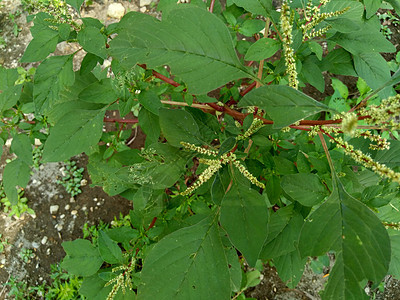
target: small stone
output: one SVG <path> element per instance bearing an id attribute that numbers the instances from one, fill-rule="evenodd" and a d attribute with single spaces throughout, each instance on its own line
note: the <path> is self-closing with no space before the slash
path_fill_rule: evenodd
<path id="1" fill-rule="evenodd" d="M 61 231 L 63 228 L 64 227 L 60 224 L 59 223 L 56 227 L 57 231 Z"/>
<path id="2" fill-rule="evenodd" d="M 76 201 L 74 197 L 71 197 L 70 199 L 70 203 L 75 203 L 75 201 Z"/>
<path id="3" fill-rule="evenodd" d="M 48 239 L 48 237 L 46 236 L 44 236 L 41 241 L 41 244 L 44 245 L 47 243 Z"/>
<path id="4" fill-rule="evenodd" d="M 119 19 L 120 19 L 124 16 L 125 12 L 125 10 L 124 6 L 120 3 L 111 3 L 108 8 L 107 13 L 108 16 L 112 18 Z"/>
<path id="5" fill-rule="evenodd" d="M 60 219 L 64 219 L 65 218 L 65 214 L 61 214 L 63 215 L 60 215 Z"/>
<path id="6" fill-rule="evenodd" d="M 103 203 L 98 202 L 96 205 L 99 206 Z"/>
<path id="7" fill-rule="evenodd" d="M 4 257 L 1 261 L 1 264 L 5 264 L 6 263 L 6 259 Z"/>
<path id="8" fill-rule="evenodd" d="M 51 254 L 51 250 L 49 247 L 46 251 L 46 254 L 49 255 Z"/>
<path id="9" fill-rule="evenodd" d="M 72 210 L 71 213 L 71 215 L 75 215 L 79 212 L 76 210 Z"/>
<path id="10" fill-rule="evenodd" d="M 149 5 L 154 1 L 152 0 L 140 0 L 140 5 L 141 7 L 144 6 Z"/>
<path id="11" fill-rule="evenodd" d="M 96 202 L 98 201 L 98 198 L 93 198 L 93 201 Z"/>
<path id="12" fill-rule="evenodd" d="M 37 249 L 38 248 L 40 247 L 40 244 L 36 242 L 32 242 L 32 247 Z"/>
<path id="13" fill-rule="evenodd" d="M 51 205 L 50 208 L 50 213 L 52 214 L 56 214 L 58 212 L 59 208 L 59 206 L 57 205 Z"/>
<path id="14" fill-rule="evenodd" d="M 87 207 L 85 206 L 81 208 L 82 211 L 86 211 L 87 209 Z"/>
<path id="15" fill-rule="evenodd" d="M 70 205 L 68 204 L 66 205 L 65 206 L 65 210 L 69 210 L 70 209 Z"/>
<path id="16" fill-rule="evenodd" d="M 90 211 L 93 212 L 93 207 L 90 207 Z"/>
<path id="17" fill-rule="evenodd" d="M 42 145 L 41 141 L 39 139 L 35 138 L 34 141 L 35 146 L 39 146 Z"/>
<path id="18" fill-rule="evenodd" d="M 145 13 L 147 11 L 146 7 L 141 7 L 140 10 L 140 12 Z"/>
<path id="19" fill-rule="evenodd" d="M 40 165 L 39 168 L 39 170 L 42 170 L 40 171 L 44 170 L 44 165 Z"/>
<path id="20" fill-rule="evenodd" d="M 82 186 L 86 186 L 87 184 L 87 180 L 86 179 L 82 179 L 80 182 L 81 187 Z"/>

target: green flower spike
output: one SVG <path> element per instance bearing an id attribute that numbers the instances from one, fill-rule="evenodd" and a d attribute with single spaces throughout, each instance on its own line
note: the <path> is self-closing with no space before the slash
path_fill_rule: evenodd
<path id="1" fill-rule="evenodd" d="M 255 185 L 261 188 L 265 189 L 265 185 L 257 180 L 257 178 L 250 173 L 246 168 L 246 167 L 239 162 L 235 154 L 230 152 L 224 154 L 218 157 L 218 152 L 213 150 L 202 148 L 186 142 L 181 142 L 181 145 L 188 150 L 195 151 L 202 154 L 215 157 L 215 159 L 211 159 L 201 158 L 199 160 L 200 163 L 210 166 L 200 174 L 197 181 L 180 194 L 184 196 L 190 194 L 199 187 L 206 182 L 224 165 L 228 163 L 232 163 L 247 179 Z"/>

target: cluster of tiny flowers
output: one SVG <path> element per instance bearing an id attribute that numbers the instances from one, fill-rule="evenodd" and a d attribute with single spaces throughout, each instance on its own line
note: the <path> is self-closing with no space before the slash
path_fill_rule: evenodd
<path id="1" fill-rule="evenodd" d="M 367 138 L 371 141 L 375 142 L 377 144 L 370 144 L 369 148 L 372 150 L 382 150 L 389 149 L 390 147 L 390 142 L 388 142 L 386 138 L 380 137 L 382 136 L 372 134 L 369 130 L 366 130 L 358 135 L 364 137 L 364 139 L 368 139 Z"/>
<path id="2" fill-rule="evenodd" d="M 287 0 L 285 0 L 282 5 L 281 12 L 281 24 L 283 39 L 283 47 L 285 59 L 285 64 L 287 68 L 287 73 L 289 76 L 289 86 L 290 86 L 296 89 L 298 88 L 298 83 L 296 66 L 296 62 L 294 56 L 294 51 L 291 46 L 292 42 L 292 25 L 293 14 L 291 14 L 289 6 L 287 3 Z"/>
<path id="3" fill-rule="evenodd" d="M 126 292 L 126 288 L 132 289 L 133 288 L 132 284 L 132 280 L 130 275 L 133 270 L 135 266 L 135 261 L 133 256 L 132 259 L 129 265 L 130 266 L 123 265 L 112 269 L 113 274 L 114 273 L 118 271 L 123 271 L 122 273 L 105 284 L 105 286 L 109 286 L 113 283 L 115 283 L 107 298 L 107 300 L 113 300 L 116 295 L 119 289 L 121 288 L 124 296 Z"/>
<path id="4" fill-rule="evenodd" d="M 262 120 L 257 118 L 254 118 L 252 123 L 248 130 L 242 135 L 237 136 L 237 138 L 235 138 L 239 141 L 240 140 L 244 140 L 248 138 L 256 132 L 262 127 L 264 126 L 264 124 Z"/>
<path id="5" fill-rule="evenodd" d="M 179 194 L 183 195 L 183 196 L 191 194 L 195 190 L 210 179 L 222 166 L 228 163 L 232 163 L 247 179 L 258 187 L 265 188 L 265 185 L 257 180 L 245 167 L 237 161 L 237 157 L 234 153 L 228 152 L 215 159 L 200 158 L 199 163 L 208 165 L 207 169 L 202 172 L 194 183 L 184 191 Z M 207 149 L 202 148 L 185 142 L 180 142 L 184 147 L 189 150 L 195 151 L 202 154 L 206 154 L 210 156 L 217 156 L 217 152 Z"/>
<path id="6" fill-rule="evenodd" d="M 400 115 L 400 95 L 396 95 L 383 100 L 379 106 L 373 105 L 369 106 L 368 109 L 362 108 L 359 112 L 361 116 L 369 116 L 369 118 L 365 121 L 370 124 L 384 124 L 387 126 L 392 127 L 392 129 L 399 129 L 399 125 L 398 121 L 396 121 L 394 117 Z"/>
<path id="7" fill-rule="evenodd" d="M 382 223 L 385 227 L 387 229 L 391 229 L 398 230 L 399 232 L 400 228 L 400 222 L 382 222 Z"/>
<path id="8" fill-rule="evenodd" d="M 341 147 L 344 151 L 346 155 L 349 155 L 352 159 L 368 168 L 372 169 L 376 173 L 383 177 L 385 177 L 391 180 L 400 184 L 400 173 L 397 173 L 383 164 L 381 164 L 375 161 L 369 156 L 365 154 L 361 151 L 353 148 L 353 146 L 346 142 L 340 137 L 334 139 L 338 147 Z"/>
<path id="9" fill-rule="evenodd" d="M 347 113 L 343 116 L 341 124 L 341 128 L 344 133 L 349 135 L 352 136 L 353 136 L 357 128 L 358 122 L 358 118 L 356 114 L 352 112 L 351 113 Z"/>

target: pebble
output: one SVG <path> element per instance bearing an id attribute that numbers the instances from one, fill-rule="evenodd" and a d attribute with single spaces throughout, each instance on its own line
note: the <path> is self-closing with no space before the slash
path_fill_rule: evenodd
<path id="1" fill-rule="evenodd" d="M 60 224 L 57 224 L 56 227 L 57 231 L 61 231 L 63 228 L 64 227 Z"/>
<path id="2" fill-rule="evenodd" d="M 145 13 L 147 11 L 146 7 L 141 7 L 140 10 L 140 12 Z"/>
<path id="3" fill-rule="evenodd" d="M 44 170 L 44 165 L 40 165 L 39 168 L 39 170 Z"/>
<path id="4" fill-rule="evenodd" d="M 1 264 L 5 264 L 6 263 L 6 259 L 4 257 L 1 261 Z"/>
<path id="5" fill-rule="evenodd" d="M 75 215 L 79 212 L 76 210 L 72 210 L 71 213 L 71 215 Z"/>
<path id="6" fill-rule="evenodd" d="M 70 198 L 70 203 L 74 203 L 75 202 L 75 198 L 73 197 Z"/>
<path id="7" fill-rule="evenodd" d="M 90 211 L 93 212 L 94 208 L 93 210 L 93 207 L 90 207 Z"/>
<path id="8" fill-rule="evenodd" d="M 57 205 L 51 205 L 50 208 L 50 213 L 52 214 L 56 214 L 58 212 L 59 208 L 59 206 Z"/>
<path id="9" fill-rule="evenodd" d="M 96 205 L 99 206 L 103 203 L 98 202 Z"/>
<path id="10" fill-rule="evenodd" d="M 140 0 L 140 6 L 144 6 L 149 5 L 154 1 L 152 0 Z"/>
<path id="11" fill-rule="evenodd" d="M 65 206 L 65 210 L 69 210 L 70 209 L 70 205 L 68 204 L 66 205 Z"/>
<path id="12" fill-rule="evenodd" d="M 93 201 L 96 202 L 98 201 L 98 198 L 93 198 Z"/>
<path id="13" fill-rule="evenodd" d="M 47 243 L 48 239 L 48 237 L 46 236 L 44 236 L 41 241 L 41 244 L 44 245 Z"/>
<path id="14" fill-rule="evenodd" d="M 111 3 L 108 8 L 107 11 L 107 15 L 112 18 L 119 19 L 120 19 L 124 16 L 125 12 L 125 10 L 124 6 L 120 3 Z"/>
<path id="15" fill-rule="evenodd" d="M 39 139 L 35 138 L 34 141 L 35 146 L 39 146 L 42 145 L 41 141 Z"/>
<path id="16" fill-rule="evenodd" d="M 46 254 L 49 255 L 51 254 L 51 250 L 49 247 L 46 251 Z"/>
<path id="17" fill-rule="evenodd" d="M 82 211 L 86 211 L 87 209 L 86 205 L 85 207 L 84 205 L 81 209 Z"/>
<path id="18" fill-rule="evenodd" d="M 80 182 L 81 187 L 82 186 L 86 186 L 87 184 L 87 180 L 86 179 L 82 179 Z"/>
<path id="19" fill-rule="evenodd" d="M 32 242 L 32 247 L 37 249 L 38 248 L 40 247 L 40 244 L 36 242 Z"/>
<path id="20" fill-rule="evenodd" d="M 65 218 L 65 214 L 61 214 L 63 215 L 60 215 L 60 219 L 64 219 Z"/>

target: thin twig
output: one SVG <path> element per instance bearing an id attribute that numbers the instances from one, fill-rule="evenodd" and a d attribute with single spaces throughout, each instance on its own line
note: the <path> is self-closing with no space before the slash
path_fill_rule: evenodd
<path id="1" fill-rule="evenodd" d="M 215 4 L 215 0 L 211 0 L 209 11 L 209 12 L 213 13 L 214 6 Z"/>

